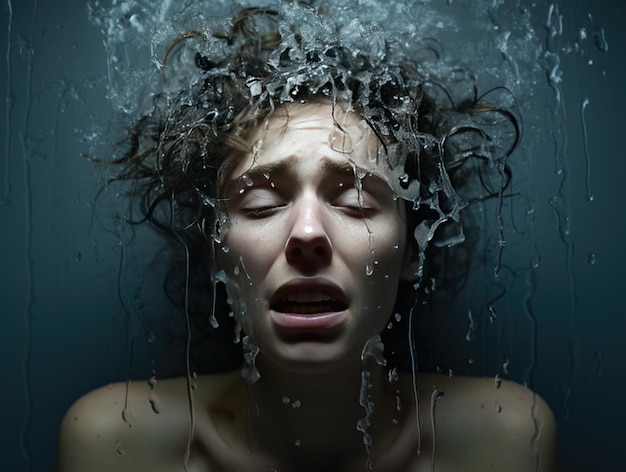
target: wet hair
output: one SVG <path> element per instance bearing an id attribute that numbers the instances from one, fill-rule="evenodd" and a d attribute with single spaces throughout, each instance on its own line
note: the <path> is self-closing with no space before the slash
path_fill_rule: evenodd
<path id="1" fill-rule="evenodd" d="M 372 37 L 366 48 L 357 44 L 320 8 L 293 3 L 288 18 L 279 9 L 247 8 L 228 21 L 207 21 L 202 28 L 184 33 L 171 43 L 164 55 L 160 88 L 153 96 L 150 108 L 131 128 L 125 153 L 111 162 L 120 168 L 115 180 L 129 182 L 144 217 L 135 223 L 148 221 L 168 237 L 174 249 L 165 289 L 174 303 L 193 320 L 194 340 L 203 342 L 202 332 L 226 349 L 235 349 L 233 356 L 215 362 L 212 369 L 228 369 L 240 362 L 240 347 L 231 347 L 234 327 L 222 284 L 216 284 L 213 252 L 224 215 L 221 201 L 224 185 L 238 161 L 249 149 L 246 139 L 248 132 L 286 103 L 328 102 L 355 111 L 368 123 L 380 141 L 394 191 L 406 201 L 409 239 L 421 261 L 417 283 L 402 283 L 396 309 L 405 313 L 431 298 L 433 291 L 448 296 L 460 288 L 468 265 L 462 244 L 469 232 L 460 214 L 471 203 L 502 195 L 511 177 L 506 160 L 518 143 L 519 127 L 513 111 L 478 94 L 476 83 L 468 71 L 447 66 L 436 43 L 426 41 L 420 46 L 407 46 L 383 30 L 360 24 Z M 390 365 L 402 365 L 406 360 L 407 322 L 395 323 L 397 328 L 384 331 L 384 343 L 396 354 Z"/>

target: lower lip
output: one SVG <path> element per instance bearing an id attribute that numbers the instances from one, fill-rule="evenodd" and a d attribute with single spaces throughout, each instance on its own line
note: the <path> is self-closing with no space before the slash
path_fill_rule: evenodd
<path id="1" fill-rule="evenodd" d="M 274 323 L 282 328 L 301 330 L 306 330 L 317 331 L 330 329 L 335 327 L 341 322 L 347 311 L 313 314 L 309 314 L 305 315 L 296 313 L 287 313 L 271 311 L 271 316 Z"/>

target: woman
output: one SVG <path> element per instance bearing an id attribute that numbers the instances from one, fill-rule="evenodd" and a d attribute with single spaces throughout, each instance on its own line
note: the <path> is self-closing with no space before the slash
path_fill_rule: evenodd
<path id="1" fill-rule="evenodd" d="M 227 30 L 211 27 L 182 36 L 166 53 L 164 73 L 167 82 L 152 111 L 133 128 L 130 152 L 116 162 L 124 166 L 118 178 L 135 181 L 142 193 L 146 216 L 185 246 L 184 311 L 190 317 L 212 305 L 219 307 L 209 318 L 215 332 L 233 339 L 229 311 L 233 312 L 235 336 L 243 346 L 243 366 L 230 372 L 156 381 L 111 385 L 82 397 L 66 415 L 60 434 L 57 470 L 270 471 L 554 470 L 555 426 L 550 410 L 537 395 L 515 384 L 489 379 L 447 377 L 417 372 L 411 322 L 434 280 L 440 283 L 455 277 L 449 261 L 460 263 L 447 248 L 464 240 L 460 215 L 469 200 L 501 195 L 508 177 L 504 160 L 517 142 L 516 123 L 511 113 L 476 98 L 456 106 L 443 105 L 448 90 L 421 70 L 427 62 L 385 37 L 382 48 L 358 49 L 329 26 L 330 19 L 308 7 L 291 5 L 290 18 L 274 10 L 248 9 L 234 19 Z M 197 71 L 186 77 L 185 47 L 194 48 Z M 499 145 L 511 129 L 511 146 L 501 151 Z M 497 140 L 485 123 L 496 123 Z M 218 289 L 207 291 L 209 277 Z"/>

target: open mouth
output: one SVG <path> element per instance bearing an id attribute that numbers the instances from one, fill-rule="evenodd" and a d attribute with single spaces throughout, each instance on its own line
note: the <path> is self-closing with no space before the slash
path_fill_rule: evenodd
<path id="1" fill-rule="evenodd" d="M 270 308 L 276 312 L 283 313 L 306 315 L 313 315 L 327 313 L 340 312 L 347 309 L 347 304 L 336 299 L 327 293 L 322 291 L 296 291 L 288 294 L 284 297 L 271 304 Z"/>

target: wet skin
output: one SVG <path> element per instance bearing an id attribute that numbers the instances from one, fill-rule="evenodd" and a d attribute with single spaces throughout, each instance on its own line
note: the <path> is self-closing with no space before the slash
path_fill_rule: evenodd
<path id="1" fill-rule="evenodd" d="M 382 331 L 392 311 L 400 277 L 411 277 L 413 269 L 406 246 L 404 209 L 385 180 L 384 157 L 378 155 L 378 141 L 365 122 L 354 114 L 336 110 L 334 118 L 330 105 L 298 105 L 281 110 L 265 126 L 261 125 L 249 139 L 257 151 L 245 157 L 234 171 L 227 195 L 229 223 L 223 238 L 229 253 L 219 261 L 228 271 L 230 298 L 238 301 L 235 312 L 265 362 L 270 362 L 279 368 L 299 372 L 335 370 L 358 359 L 367 340 Z"/>
<path id="2" fill-rule="evenodd" d="M 250 134 L 251 151 L 236 166 L 225 193 L 228 221 L 222 229 L 224 246 L 218 262 L 227 274 L 227 289 L 233 302 L 233 310 L 251 344 L 260 348 L 255 361 L 261 378 L 252 383 L 244 381 L 239 373 L 200 376 L 193 391 L 194 409 L 190 416 L 187 378 L 160 381 L 153 392 L 159 396 L 161 408 L 157 415 L 149 406 L 150 388 L 143 382 L 113 385 L 95 391 L 79 400 L 66 415 L 59 440 L 58 471 L 252 471 L 309 472 L 324 470 L 342 472 L 364 471 L 369 458 L 375 471 L 391 472 L 432 470 L 443 471 L 555 471 L 555 426 L 550 410 L 540 398 L 517 384 L 477 378 L 451 378 L 421 373 L 416 380 L 405 374 L 391 383 L 384 368 L 372 358 L 362 361 L 361 354 L 368 340 L 383 330 L 392 312 L 399 280 L 413 278 L 415 259 L 407 247 L 404 209 L 386 181 L 385 160 L 378 155 L 378 142 L 359 116 L 323 104 L 299 105 L 286 106 Z M 369 454 L 363 443 L 365 435 L 355 427 L 366 416 L 361 399 L 363 371 L 368 373 L 367 398 L 375 406 L 366 431 L 373 443 Z M 120 417 L 127 400 L 131 425 Z"/>

